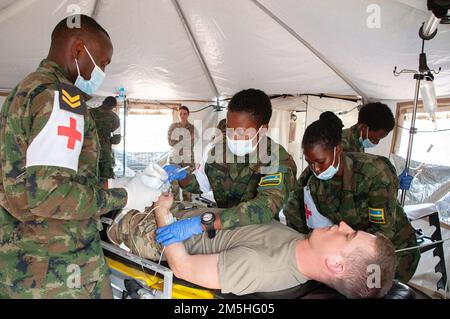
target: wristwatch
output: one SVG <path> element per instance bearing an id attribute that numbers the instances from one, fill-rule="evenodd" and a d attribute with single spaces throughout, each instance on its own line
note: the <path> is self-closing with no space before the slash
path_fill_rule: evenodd
<path id="1" fill-rule="evenodd" d="M 214 225 L 216 218 L 214 213 L 210 212 L 206 212 L 201 215 L 201 222 L 205 227 L 209 238 L 211 239 L 215 237 L 216 235 L 216 231 L 214 227 Z"/>

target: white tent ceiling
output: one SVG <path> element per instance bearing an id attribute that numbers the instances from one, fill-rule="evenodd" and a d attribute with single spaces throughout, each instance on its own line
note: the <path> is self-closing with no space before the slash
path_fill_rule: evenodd
<path id="1" fill-rule="evenodd" d="M 107 70 L 107 79 L 99 94 L 106 95 L 117 92 L 117 87 L 124 86 L 129 97 L 140 99 L 179 100 L 209 100 L 219 96 L 229 96 L 242 89 L 250 87 L 260 88 L 271 94 L 322 93 L 360 95 L 376 99 L 413 99 L 414 83 L 410 74 L 395 78 L 392 73 L 394 67 L 413 69 L 418 68 L 418 56 L 421 44 L 418 34 L 419 27 L 429 16 L 425 0 L 197 0 L 63 0 L 0 0 L 0 37 L 2 44 L 0 52 L 0 89 L 10 89 L 27 74 L 34 70 L 41 59 L 47 55 L 52 29 L 61 19 L 70 14 L 74 4 L 78 5 L 82 12 L 93 16 L 109 31 L 115 47 L 113 61 Z M 437 37 L 425 44 L 430 67 L 442 67 L 444 71 L 435 79 L 438 96 L 450 96 L 450 25 L 440 25 Z M 375 3 L 380 10 L 380 28 L 369 28 L 366 23 L 372 12 L 367 8 Z M 182 20 L 184 16 L 198 49 L 198 55 Z"/>

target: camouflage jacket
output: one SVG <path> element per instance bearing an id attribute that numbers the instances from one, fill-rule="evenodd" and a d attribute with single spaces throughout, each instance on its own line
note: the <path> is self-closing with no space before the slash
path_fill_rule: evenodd
<path id="1" fill-rule="evenodd" d="M 120 119 L 118 115 L 112 111 L 110 112 L 104 112 L 97 109 L 91 109 L 90 112 L 94 119 L 99 139 L 101 146 L 101 152 L 106 151 L 111 151 L 111 139 L 112 135 L 120 126 Z"/>
<path id="2" fill-rule="evenodd" d="M 223 230 L 253 224 L 267 223 L 279 212 L 286 201 L 291 190 L 295 189 L 297 168 L 293 159 L 283 147 L 269 138 L 264 138 L 259 144 L 258 151 L 251 156 L 239 157 L 234 156 L 226 145 L 226 139 L 216 145 L 210 152 L 205 167 L 205 171 L 213 191 L 216 202 L 219 208 L 226 208 L 220 216 Z M 193 193 L 200 193 L 199 184 L 193 175 L 190 184 L 183 189 Z"/>
<path id="3" fill-rule="evenodd" d="M 112 210 L 124 208 L 128 196 L 124 189 L 115 189 L 105 190 L 98 187 L 98 171 L 99 143 L 93 119 L 87 109 L 82 93 L 67 78 L 66 72 L 55 63 L 44 59 L 36 71 L 27 76 L 9 95 L 1 111 L 0 136 L 0 283 L 20 289 L 36 288 L 51 289 L 67 289 L 67 280 L 79 268 L 81 285 L 102 280 L 108 272 L 100 244 L 100 239 L 97 227 L 99 216 Z M 55 152 L 48 156 L 49 161 L 63 154 L 67 154 L 69 148 L 79 147 L 80 153 L 74 155 L 78 167 L 74 170 L 53 165 L 39 166 L 29 165 L 30 156 L 28 152 L 33 144 L 52 123 L 52 114 L 65 112 L 66 116 L 75 116 L 74 111 L 62 111 L 62 102 L 56 104 L 57 96 L 69 98 L 72 109 L 87 110 L 79 115 L 80 122 L 84 122 L 84 131 L 75 126 L 80 131 L 73 145 L 64 131 L 58 131 L 69 123 L 61 123 L 57 133 L 52 131 L 55 140 L 68 145 L 61 153 Z M 60 105 L 60 111 L 55 105 Z"/>
<path id="4" fill-rule="evenodd" d="M 355 125 L 348 129 L 343 130 L 342 137 L 342 145 L 344 152 L 364 152 L 364 149 L 359 140 L 360 136 L 360 133 L 358 128 L 358 124 Z"/>
<path id="5" fill-rule="evenodd" d="M 112 111 L 108 112 L 102 111 L 98 109 L 91 109 L 90 111 L 94 119 L 100 143 L 100 151 L 99 164 L 100 174 L 99 174 L 101 178 L 114 178 L 113 170 L 115 162 L 114 156 L 112 148 L 112 133 L 117 130 L 120 126 L 120 119 L 118 115 Z"/>
<path id="6" fill-rule="evenodd" d="M 191 164 L 195 163 L 194 156 L 194 144 L 199 135 L 193 124 L 189 123 L 189 122 L 185 125 L 181 124 L 181 122 L 177 122 L 172 124 L 169 128 L 168 133 L 168 141 L 169 145 L 173 148 L 170 158 L 170 162 L 176 164 Z M 183 139 L 189 135 L 190 139 Z"/>
<path id="7" fill-rule="evenodd" d="M 307 233 L 311 230 L 306 225 L 306 214 L 304 206 L 304 188 L 308 183 L 315 204 L 318 210 L 323 216 L 327 217 L 336 224 L 343 220 L 354 229 L 366 231 L 370 233 L 382 233 L 389 238 L 397 249 L 416 246 L 416 239 L 415 232 L 397 198 L 398 194 L 398 178 L 394 168 L 387 158 L 363 153 L 343 153 L 343 163 L 344 171 L 342 177 L 335 176 L 331 181 L 323 181 L 316 178 L 308 167 L 302 174 L 298 182 L 297 187 L 290 195 L 284 210 L 289 226 L 303 233 Z M 403 254 L 412 257 L 410 267 L 414 271 L 417 265 L 419 256 L 417 251 L 412 251 Z"/>

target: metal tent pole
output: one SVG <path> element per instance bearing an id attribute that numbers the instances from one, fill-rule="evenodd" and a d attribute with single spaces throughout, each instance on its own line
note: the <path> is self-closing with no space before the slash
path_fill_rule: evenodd
<path id="1" fill-rule="evenodd" d="M 91 17 L 96 20 L 97 20 L 97 19 L 101 4 L 101 0 L 95 0 L 94 3 L 93 8 L 91 13 Z"/>
<path id="2" fill-rule="evenodd" d="M 335 65 L 329 60 L 320 52 L 316 49 L 307 41 L 299 34 L 294 30 L 286 23 L 282 20 L 269 9 L 265 6 L 258 0 L 249 0 L 252 2 L 261 10 L 278 24 L 285 30 L 292 35 L 295 39 L 301 43 L 313 54 L 319 59 L 329 68 L 351 88 L 357 94 L 362 97 L 365 102 L 368 98 L 364 92 L 347 76 Z"/>
<path id="3" fill-rule="evenodd" d="M 195 37 L 193 32 L 178 1 L 179 0 L 171 0 L 175 8 L 188 37 L 191 44 L 196 54 L 210 86 L 215 95 L 216 99 L 220 97 L 219 91 L 216 85 L 210 70 L 207 65 L 205 58 Z"/>

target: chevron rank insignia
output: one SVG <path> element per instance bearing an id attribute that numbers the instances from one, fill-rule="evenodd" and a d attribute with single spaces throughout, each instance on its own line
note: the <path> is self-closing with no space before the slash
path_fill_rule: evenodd
<path id="1" fill-rule="evenodd" d="M 275 188 L 280 189 L 282 188 L 282 183 L 283 175 L 282 173 L 278 173 L 276 174 L 263 176 L 260 181 L 258 191 L 259 191 L 271 188 Z"/>
<path id="2" fill-rule="evenodd" d="M 386 221 L 384 208 L 369 208 L 369 221 L 376 224 L 386 224 Z"/>
<path id="3" fill-rule="evenodd" d="M 60 109 L 64 110 L 81 115 L 84 115 L 86 112 L 86 106 L 83 100 L 82 93 L 79 89 L 71 85 L 66 84 L 62 82 L 59 86 L 59 99 Z"/>

